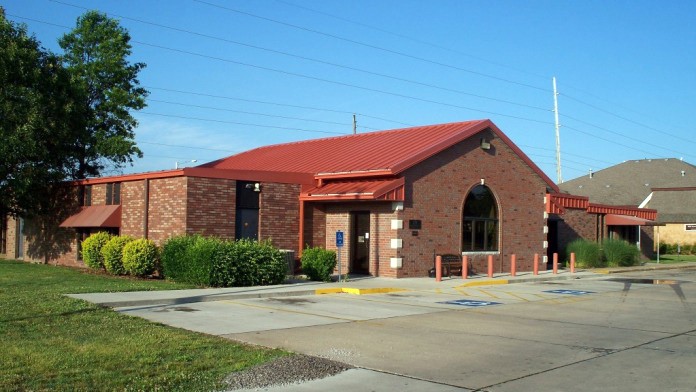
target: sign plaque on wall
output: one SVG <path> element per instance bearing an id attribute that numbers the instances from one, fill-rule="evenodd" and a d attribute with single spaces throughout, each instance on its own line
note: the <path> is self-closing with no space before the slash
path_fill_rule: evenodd
<path id="1" fill-rule="evenodd" d="M 685 231 L 696 231 L 696 224 L 685 224 Z"/>

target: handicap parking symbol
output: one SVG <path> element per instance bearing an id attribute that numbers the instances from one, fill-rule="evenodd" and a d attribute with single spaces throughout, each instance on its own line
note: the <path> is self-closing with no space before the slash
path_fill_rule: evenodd
<path id="1" fill-rule="evenodd" d="M 470 300 L 463 299 L 459 300 L 455 300 L 443 302 L 439 302 L 443 304 L 457 305 L 471 307 L 480 307 L 501 304 L 498 302 Z"/>
<path id="2" fill-rule="evenodd" d="M 558 289 L 554 290 L 550 290 L 546 291 L 543 292 L 557 294 L 569 295 L 573 295 L 577 296 L 580 295 L 584 295 L 594 293 L 594 292 L 589 291 L 573 290 L 569 290 Z"/>

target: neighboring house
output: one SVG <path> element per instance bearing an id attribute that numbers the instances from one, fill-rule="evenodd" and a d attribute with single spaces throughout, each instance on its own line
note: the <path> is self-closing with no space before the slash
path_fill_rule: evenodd
<path id="1" fill-rule="evenodd" d="M 658 210 L 659 212 L 658 222 L 664 224 L 664 226 L 656 227 L 656 241 L 667 244 L 690 245 L 696 244 L 696 187 L 685 187 L 681 188 L 653 188 L 651 194 L 644 203 L 645 207 Z"/>
<path id="2" fill-rule="evenodd" d="M 658 211 L 656 222 L 637 222 L 632 228 L 629 221 L 617 222 L 609 228 L 619 237 L 636 243 L 641 238 L 657 241 L 657 231 L 661 233 L 660 241 L 665 242 L 663 234 L 681 232 L 679 236 L 669 238 L 693 241 L 695 236 L 692 231 L 684 229 L 690 223 L 696 224 L 696 220 L 690 220 L 694 215 L 696 206 L 691 195 L 696 184 L 696 167 L 679 159 L 667 158 L 669 159 L 654 159 L 632 160 L 559 184 L 561 191 L 569 194 L 587 197 L 594 203 L 635 208 L 648 208 Z M 679 229 L 671 227 L 673 223 L 677 224 Z M 642 244 L 645 255 L 646 247 Z"/>
<path id="3" fill-rule="evenodd" d="M 9 220 L 3 234 L 7 241 L 6 255 L 17 258 L 36 259 L 68 265 L 84 265 L 79 259 L 81 241 L 92 232 L 104 230 L 125 235 L 150 238 L 161 245 L 170 236 L 197 233 L 233 239 L 246 238 L 271 241 L 276 247 L 300 254 L 306 246 L 316 246 L 336 250 L 336 232 L 344 232 L 344 246 L 340 248 L 342 271 L 388 277 L 426 277 L 436 254 L 460 254 L 470 256 L 475 271 L 485 271 L 486 258 L 493 255 L 496 272 L 509 271 L 511 255 L 515 254 L 519 270 L 531 270 L 535 254 L 546 255 L 547 235 L 550 204 L 560 189 L 489 119 L 409 128 L 311 140 L 261 147 L 196 167 L 83 180 L 72 184 L 81 207 L 67 210 L 52 219 L 63 227 L 50 234 L 36 229 L 47 224 Z"/>

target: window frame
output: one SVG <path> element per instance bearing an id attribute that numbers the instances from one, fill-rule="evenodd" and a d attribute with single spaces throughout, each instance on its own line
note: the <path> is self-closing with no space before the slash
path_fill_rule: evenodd
<path id="1" fill-rule="evenodd" d="M 500 230 L 499 209 L 496 197 L 491 189 L 485 185 L 476 185 L 467 193 L 462 210 L 461 243 L 462 253 L 498 253 L 500 249 Z M 467 203 L 471 202 L 471 198 L 480 188 L 485 188 L 489 202 L 482 210 L 485 214 L 473 215 L 464 215 L 473 209 L 467 207 Z"/>

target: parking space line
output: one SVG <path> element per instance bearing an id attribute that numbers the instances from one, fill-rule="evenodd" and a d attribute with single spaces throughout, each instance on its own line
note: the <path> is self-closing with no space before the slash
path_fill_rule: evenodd
<path id="1" fill-rule="evenodd" d="M 515 294 L 511 292 L 503 292 L 506 294 L 519 299 L 526 302 L 532 302 L 532 301 L 519 295 Z"/>
<path id="2" fill-rule="evenodd" d="M 481 289 L 478 289 L 478 291 L 492 298 L 499 299 L 501 298 L 491 293 Z"/>

